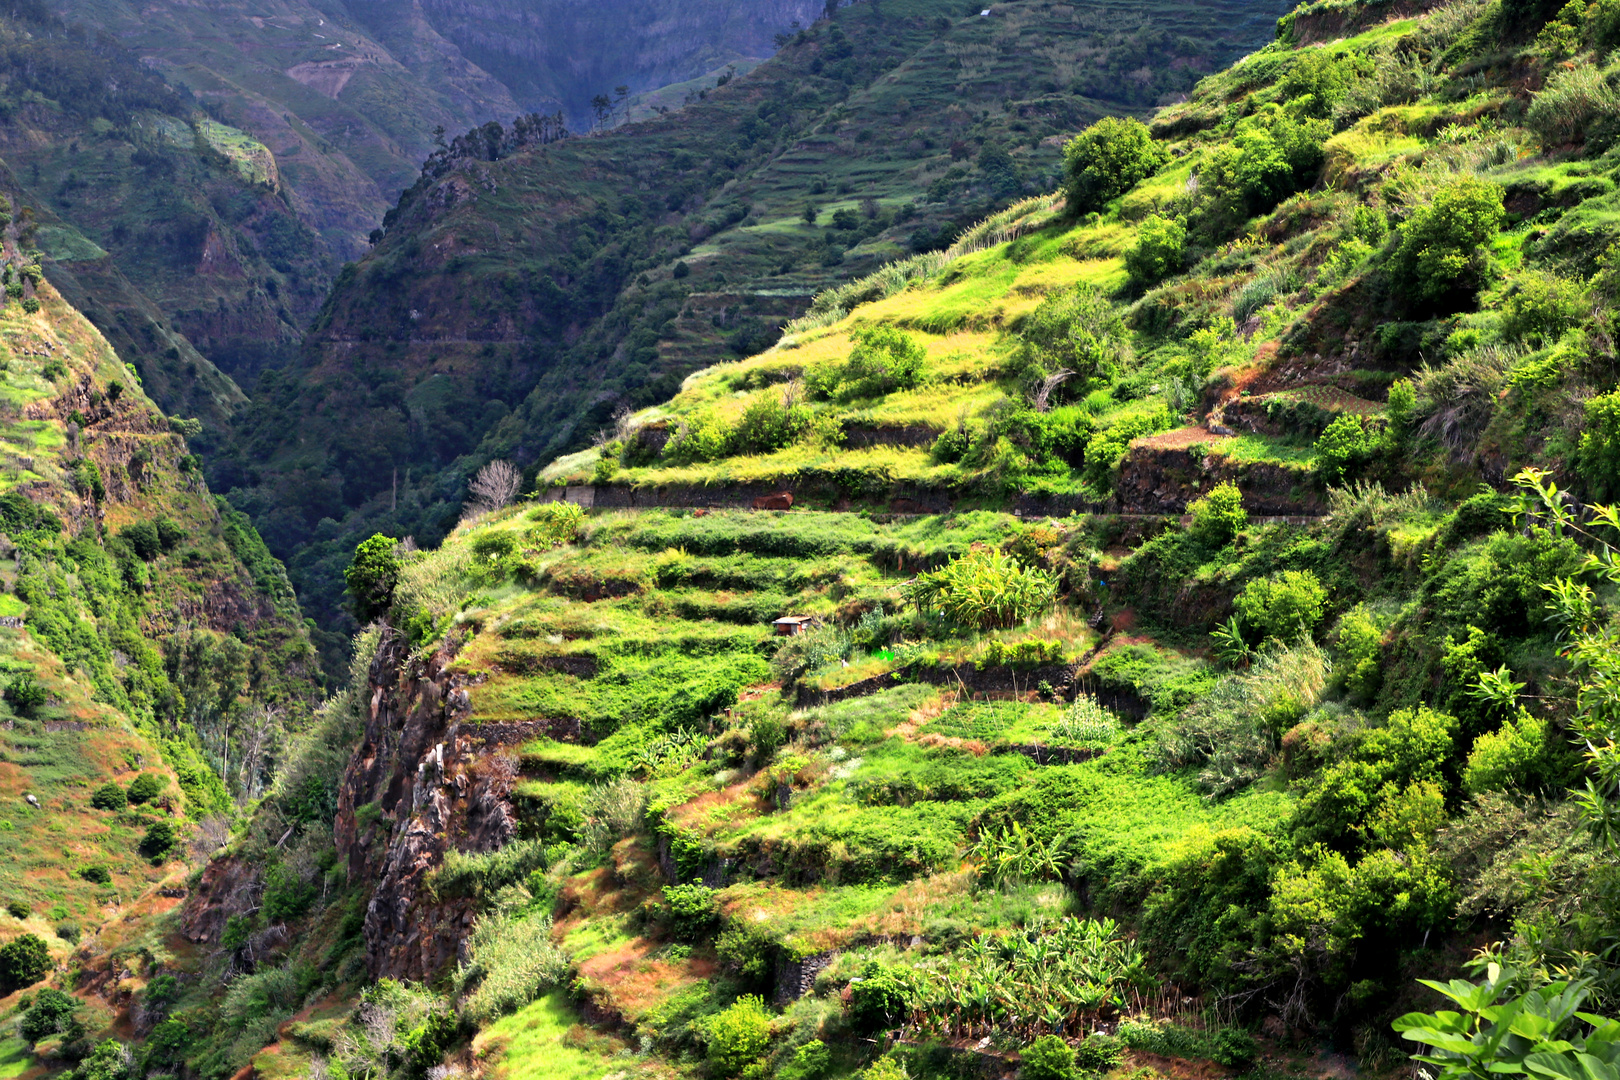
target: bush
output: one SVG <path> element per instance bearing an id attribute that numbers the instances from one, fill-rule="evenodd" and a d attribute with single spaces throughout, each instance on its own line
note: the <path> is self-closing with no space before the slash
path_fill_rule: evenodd
<path id="1" fill-rule="evenodd" d="M 818 1080 L 827 1073 L 831 1065 L 831 1053 L 821 1039 L 813 1039 L 795 1048 L 791 1057 L 779 1070 L 777 1075 L 783 1080 Z"/>
<path id="2" fill-rule="evenodd" d="M 878 397 L 901 390 L 913 389 L 921 383 L 925 371 L 926 349 L 907 333 L 887 325 L 878 325 L 855 330 L 852 335 L 855 345 L 846 362 L 838 367 L 811 373 L 808 378 L 812 395 L 823 397 L 837 397 L 844 401 Z"/>
<path id="3" fill-rule="evenodd" d="M 1311 637 L 1323 617 L 1328 592 L 1312 572 L 1293 570 L 1249 582 L 1235 600 L 1234 605 L 1239 616 L 1245 623 L 1261 630 L 1266 636 L 1280 640 L 1292 640 Z"/>
<path id="4" fill-rule="evenodd" d="M 1592 498 L 1603 499 L 1620 496 L 1620 390 L 1590 398 L 1585 405 L 1585 428 L 1580 437 L 1574 458 L 1576 471 L 1587 484 Z"/>
<path id="5" fill-rule="evenodd" d="M 1108 378 L 1117 373 L 1131 357 L 1130 333 L 1119 310 L 1096 287 L 1083 283 L 1048 294 L 1026 319 L 1021 332 L 1023 360 L 1028 373 L 1038 381 L 1065 369 L 1072 372 L 1080 385 L 1094 378 Z M 1045 408 L 1045 401 L 1037 402 L 1037 408 Z"/>
<path id="6" fill-rule="evenodd" d="M 710 1019 L 706 1026 L 708 1061 L 722 1078 L 736 1076 L 765 1053 L 770 1041 L 770 1018 L 760 997 L 749 995 L 740 998 L 729 1007 Z"/>
<path id="7" fill-rule="evenodd" d="M 1381 656 L 1383 633 L 1374 620 L 1365 605 L 1359 605 L 1341 618 L 1338 630 L 1338 661 L 1335 668 L 1335 677 L 1353 699 L 1369 702 L 1376 693 L 1381 681 Z"/>
<path id="8" fill-rule="evenodd" d="M 569 543 L 573 541 L 584 518 L 584 511 L 578 504 L 559 501 L 541 504 L 529 513 L 530 519 L 538 524 L 528 532 L 529 540 L 539 546 L 549 548 Z"/>
<path id="9" fill-rule="evenodd" d="M 860 977 L 850 982 L 848 1011 L 851 1024 L 859 1031 L 868 1033 L 886 1030 L 901 1021 L 905 1014 L 906 1003 L 905 984 L 876 961 L 870 959 L 863 968 Z"/>
<path id="10" fill-rule="evenodd" d="M 392 604 L 394 592 L 400 579 L 401 564 L 395 539 L 377 533 L 357 545 L 352 561 L 344 572 L 345 583 L 352 600 L 356 618 L 363 624 L 369 623 L 383 615 Z"/>
<path id="11" fill-rule="evenodd" d="M 25 672 L 18 675 L 9 682 L 4 691 L 4 699 L 20 717 L 34 717 L 47 700 L 47 695 L 44 689 L 33 675 Z"/>
<path id="12" fill-rule="evenodd" d="M 1396 282 L 1427 302 L 1439 302 L 1459 292 L 1472 292 L 1480 285 L 1485 265 L 1483 246 L 1498 232 L 1505 215 L 1501 187 L 1469 175 L 1451 181 L 1435 192 L 1429 201 L 1416 207 L 1399 227 L 1397 245 L 1391 260 Z"/>
<path id="13" fill-rule="evenodd" d="M 1463 790 L 1472 795 L 1495 791 L 1539 792 L 1555 786 L 1558 779 L 1556 765 L 1551 755 L 1546 722 L 1521 709 L 1515 717 L 1510 719 L 1495 731 L 1482 734 L 1475 741 L 1467 759 L 1463 777 Z"/>
<path id="14" fill-rule="evenodd" d="M 1011 555 L 986 550 L 969 553 L 955 559 L 938 571 L 921 573 L 904 587 L 905 600 L 924 610 L 938 610 L 954 623 L 979 629 L 1011 627 L 1045 610 L 1054 601 L 1056 590 L 1056 576 L 1036 568 L 1026 568 Z"/>
<path id="15" fill-rule="evenodd" d="M 34 984 L 43 979 L 50 970 L 49 952 L 45 941 L 33 934 L 23 934 L 0 946 L 0 997 Z"/>
<path id="16" fill-rule="evenodd" d="M 1543 149 L 1584 142 L 1611 143 L 1615 132 L 1613 117 L 1620 112 L 1620 97 L 1599 66 L 1580 62 L 1571 68 L 1553 71 L 1542 90 L 1536 93 L 1524 121 L 1538 136 Z"/>
<path id="17" fill-rule="evenodd" d="M 1232 541 L 1247 524 L 1247 514 L 1243 508 L 1241 491 L 1234 483 L 1226 482 L 1218 485 L 1205 495 L 1189 504 L 1188 510 L 1192 518 L 1191 533 L 1197 540 L 1215 547 L 1223 547 Z"/>
<path id="18" fill-rule="evenodd" d="M 1021 1080 L 1074 1080 L 1076 1053 L 1061 1036 L 1049 1034 L 1039 1038 L 1021 1051 L 1022 1065 L 1019 1075 Z"/>
<path id="19" fill-rule="evenodd" d="M 147 772 L 140 775 L 131 784 L 127 793 L 127 802 L 133 805 L 140 805 L 151 801 L 163 792 L 166 786 L 166 781 L 160 774 Z"/>
<path id="20" fill-rule="evenodd" d="M 28 918 L 31 914 L 31 908 L 27 903 L 19 899 L 12 899 L 6 905 L 6 911 L 14 918 L 20 920 Z"/>
<path id="21" fill-rule="evenodd" d="M 1550 272 L 1533 270 L 1520 275 L 1504 301 L 1503 336 L 1508 339 L 1529 338 L 1552 342 L 1580 324 L 1590 308 L 1586 298 L 1586 291 L 1581 283 Z"/>
<path id="22" fill-rule="evenodd" d="M 1083 1040 L 1075 1052 L 1074 1063 L 1079 1070 L 1090 1073 L 1107 1073 L 1122 1063 L 1124 1058 L 1124 1048 L 1118 1037 L 1094 1032 Z"/>
<path id="23" fill-rule="evenodd" d="M 1154 141 L 1146 126 L 1134 118 L 1104 117 L 1071 140 L 1064 148 L 1065 190 L 1069 214 L 1078 215 L 1101 210 L 1107 204 L 1162 168 L 1171 158 L 1168 149 Z"/>
<path id="24" fill-rule="evenodd" d="M 1259 1054 L 1259 1045 L 1253 1036 L 1247 1031 L 1237 1028 L 1224 1028 L 1213 1036 L 1210 1056 L 1216 1063 L 1230 1068 L 1245 1069 L 1253 1063 Z"/>
<path id="25" fill-rule="evenodd" d="M 696 942 L 708 935 L 719 916 L 719 906 L 714 890 L 701 884 L 665 886 L 662 892 L 669 909 L 669 921 L 672 934 L 679 941 Z"/>
<path id="26" fill-rule="evenodd" d="M 151 522 L 138 522 L 123 529 L 118 535 L 128 543 L 138 557 L 145 561 L 149 561 L 157 556 L 163 549 L 156 527 Z"/>
<path id="27" fill-rule="evenodd" d="M 1125 255 L 1125 266 L 1133 282 L 1139 285 L 1151 285 L 1181 269 L 1186 238 L 1186 227 L 1178 220 L 1152 214 L 1139 226 L 1137 244 Z"/>
<path id="28" fill-rule="evenodd" d="M 132 1074 L 132 1057 L 128 1048 L 115 1039 L 105 1039 L 73 1070 L 72 1080 L 128 1080 Z"/>
<path id="29" fill-rule="evenodd" d="M 1314 446 L 1314 468 L 1327 484 L 1338 485 L 1353 477 L 1373 457 L 1378 441 L 1368 433 L 1360 417 L 1346 412 L 1332 420 L 1317 439 Z"/>
<path id="30" fill-rule="evenodd" d="M 63 921 L 55 926 L 55 933 L 58 938 L 72 944 L 77 944 L 81 938 L 81 927 L 74 921 Z"/>
<path id="31" fill-rule="evenodd" d="M 95 790 L 91 797 L 90 804 L 93 808 L 101 810 L 122 810 L 128 805 L 128 798 L 124 789 L 114 782 L 110 782 Z"/>
<path id="32" fill-rule="evenodd" d="M 92 865 L 78 870 L 78 876 L 83 880 L 100 885 L 110 885 L 112 881 L 111 873 L 107 867 L 100 865 Z"/>
<path id="33" fill-rule="evenodd" d="M 178 838 L 172 825 L 166 821 L 158 821 L 150 825 L 138 846 L 138 850 L 141 855 L 156 862 L 164 859 L 177 844 Z"/>
<path id="34" fill-rule="evenodd" d="M 50 988 L 43 988 L 21 1017 L 18 1029 L 23 1038 L 33 1044 L 65 1030 L 81 1002 L 69 994 Z"/>

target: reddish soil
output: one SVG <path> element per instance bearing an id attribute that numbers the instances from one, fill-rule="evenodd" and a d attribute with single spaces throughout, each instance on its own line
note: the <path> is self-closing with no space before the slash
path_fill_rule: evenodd
<path id="1" fill-rule="evenodd" d="M 1194 425 L 1152 436 L 1138 438 L 1132 442 L 1132 447 L 1147 447 L 1161 450 L 1184 449 L 1197 444 L 1216 445 L 1233 437 L 1215 434 L 1202 425 Z"/>

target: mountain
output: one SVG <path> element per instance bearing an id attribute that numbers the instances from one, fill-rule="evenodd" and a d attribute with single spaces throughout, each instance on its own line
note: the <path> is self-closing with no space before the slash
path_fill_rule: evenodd
<path id="1" fill-rule="evenodd" d="M 466 478 L 483 459 L 509 455 L 531 463 L 583 445 L 620 410 L 657 402 L 719 353 L 745 354 L 773 341 L 780 324 L 803 311 L 813 294 L 912 250 L 942 248 L 982 213 L 1057 182 L 1062 139 L 1097 116 L 1171 95 L 1260 36 L 1277 10 L 1246 2 L 1195 9 L 1012 4 L 968 17 L 934 0 L 850 7 L 800 33 L 772 59 L 677 111 L 587 138 L 553 141 L 516 131 L 476 130 L 433 159 L 385 221 L 385 235 L 369 256 L 345 271 L 308 336 L 301 366 L 260 385 L 227 450 L 209 456 L 210 479 L 253 516 L 323 626 L 343 617 L 338 575 L 357 539 L 379 528 L 432 545 L 459 517 Z"/>
<path id="2" fill-rule="evenodd" d="M 307 718 L 318 692 L 313 652 L 286 576 L 244 517 L 210 495 L 183 437 L 144 392 L 139 375 L 26 257 L 28 247 L 10 197 L 0 199 L 0 259 L 7 288 L 0 314 L 0 517 L 4 531 L 0 631 L 5 719 L 0 728 L 6 805 L 0 813 L 8 857 L 0 871 L 7 942 L 32 933 L 44 964 L 78 967 L 120 949 L 185 894 L 185 856 L 195 833 L 203 851 L 224 842 L 237 807 L 257 799 L 278 768 L 288 734 Z M 8 1066 L 15 1041 L 7 1030 Z"/>

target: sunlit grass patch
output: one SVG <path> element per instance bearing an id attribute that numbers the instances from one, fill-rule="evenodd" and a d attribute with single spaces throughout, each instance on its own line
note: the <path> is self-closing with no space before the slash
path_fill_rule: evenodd
<path id="1" fill-rule="evenodd" d="M 474 1040 L 473 1055 L 489 1063 L 497 1080 L 599 1080 L 614 1062 L 609 1045 L 599 1038 L 575 1033 L 580 1027 L 580 1018 L 569 1006 L 563 993 L 558 991 L 536 1000 L 518 1012 L 504 1018 L 482 1031 Z"/>

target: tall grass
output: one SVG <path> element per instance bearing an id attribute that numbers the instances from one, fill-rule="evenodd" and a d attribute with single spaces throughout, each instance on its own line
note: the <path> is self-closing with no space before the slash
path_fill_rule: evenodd
<path id="1" fill-rule="evenodd" d="M 522 1007 L 561 984 L 571 967 L 568 955 L 551 941 L 551 918 L 534 914 L 527 917 L 492 915 L 478 919 L 469 940 L 469 958 L 455 973 L 453 985 L 462 998 L 462 1013 L 476 1022 L 486 1023 Z"/>
<path id="2" fill-rule="evenodd" d="M 1416 377 L 1417 415 L 1422 418 L 1420 428 L 1423 434 L 1435 438 L 1451 448 L 1472 446 L 1493 415 L 1506 374 L 1525 354 L 1523 347 L 1491 344 L 1468 350 L 1438 367 L 1424 366 Z"/>
<path id="3" fill-rule="evenodd" d="M 1544 148 L 1584 141 L 1588 127 L 1601 118 L 1612 117 L 1620 112 L 1620 93 L 1614 89 L 1604 71 L 1593 65 L 1581 63 L 1571 69 L 1556 71 L 1549 79 L 1544 89 L 1536 95 L 1526 115 L 1526 123 L 1539 137 Z"/>

